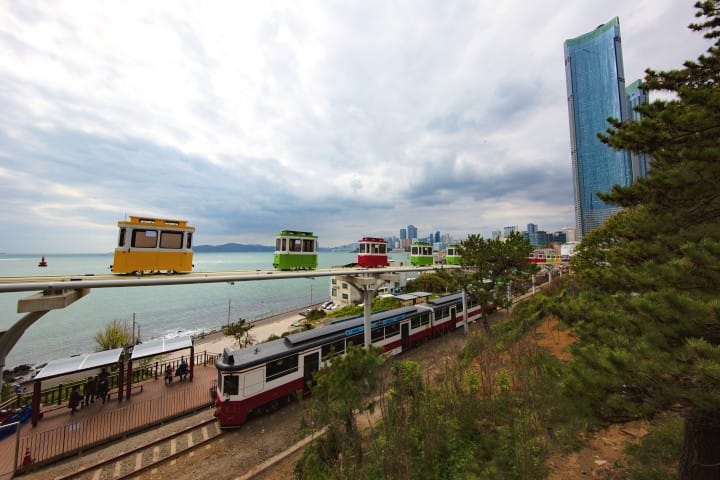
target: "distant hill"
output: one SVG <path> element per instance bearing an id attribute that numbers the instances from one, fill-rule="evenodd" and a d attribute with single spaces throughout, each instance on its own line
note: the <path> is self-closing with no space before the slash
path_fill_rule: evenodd
<path id="1" fill-rule="evenodd" d="M 194 252 L 268 252 L 266 251 L 274 252 L 275 248 L 274 246 L 269 246 L 250 244 L 227 243 L 222 245 L 201 245 L 193 247 Z"/>

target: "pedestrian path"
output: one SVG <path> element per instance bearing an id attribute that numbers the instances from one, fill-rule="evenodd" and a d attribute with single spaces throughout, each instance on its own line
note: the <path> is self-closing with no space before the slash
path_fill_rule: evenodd
<path id="1" fill-rule="evenodd" d="M 133 385 L 130 398 L 119 401 L 116 389 L 112 392 L 110 400 L 105 403 L 98 399 L 74 413 L 64 403 L 60 408 L 52 407 L 43 411 L 43 417 L 35 428 L 28 424 L 22 426 L 19 437 L 15 434 L 0 441 L 0 480 L 12 478 L 13 465 L 16 458 L 19 470 L 38 468 L 43 464 L 92 448 L 103 443 L 147 428 L 177 416 L 209 405 L 212 400 L 211 394 L 215 386 L 217 372 L 213 364 L 195 366 L 193 381 L 176 379 L 170 384 L 165 383 L 162 376 L 157 379 L 150 379 Z"/>

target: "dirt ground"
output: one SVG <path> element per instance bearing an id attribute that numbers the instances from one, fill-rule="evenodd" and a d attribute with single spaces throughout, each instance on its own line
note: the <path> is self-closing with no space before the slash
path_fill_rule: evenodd
<path id="1" fill-rule="evenodd" d="M 649 433 L 649 424 L 645 421 L 633 421 L 620 424 L 614 424 L 591 435 L 586 438 L 585 447 L 579 451 L 563 455 L 556 455 L 550 458 L 547 464 L 552 472 L 548 478 L 552 480 L 561 480 L 581 478 L 604 479 L 618 479 L 625 478 L 625 465 L 627 465 L 623 452 L 628 442 L 636 442 Z M 566 347 L 574 343 L 575 339 L 568 330 L 562 330 L 558 328 L 558 321 L 550 319 L 541 323 L 535 330 L 535 339 L 538 344 L 549 349 L 554 356 L 562 360 L 569 361 L 570 357 Z"/>

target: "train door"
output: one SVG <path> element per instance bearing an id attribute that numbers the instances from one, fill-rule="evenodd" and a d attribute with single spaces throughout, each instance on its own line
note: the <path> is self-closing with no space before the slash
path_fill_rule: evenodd
<path id="1" fill-rule="evenodd" d="M 457 321 L 456 308 L 451 306 L 450 311 L 451 318 L 450 321 L 450 325 L 449 329 L 452 330 L 456 328 L 457 326 Z"/>
<path id="2" fill-rule="evenodd" d="M 315 381 L 313 378 L 313 373 L 319 370 L 320 352 L 314 352 L 314 353 L 304 356 L 304 377 L 303 394 L 305 395 L 309 394 L 311 387 L 315 385 Z"/>
<path id="3" fill-rule="evenodd" d="M 406 322 L 401 324 L 401 340 L 402 350 L 404 351 L 408 349 L 409 347 L 409 323 Z"/>

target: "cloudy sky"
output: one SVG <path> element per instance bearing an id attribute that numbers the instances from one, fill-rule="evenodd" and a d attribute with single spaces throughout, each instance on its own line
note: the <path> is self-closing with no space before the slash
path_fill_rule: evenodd
<path id="1" fill-rule="evenodd" d="M 323 246 L 347 244 L 363 236 L 398 235 L 399 229 L 413 223 L 422 236 L 438 230 L 458 238 L 531 222 L 552 231 L 574 223 L 563 42 L 619 16 L 627 83 L 641 77 L 646 68 L 671 69 L 705 51 L 708 42 L 686 28 L 694 19 L 693 0 L 517 1 L 310 1 L 264 2 L 242 1 L 151 2 L 6 0 L 0 3 L 0 253 L 55 253 L 110 252 L 116 244 L 117 221 L 131 214 L 186 219 L 197 228 L 195 244 L 248 243 L 272 244 L 274 235 L 283 228 L 314 231 Z"/>

